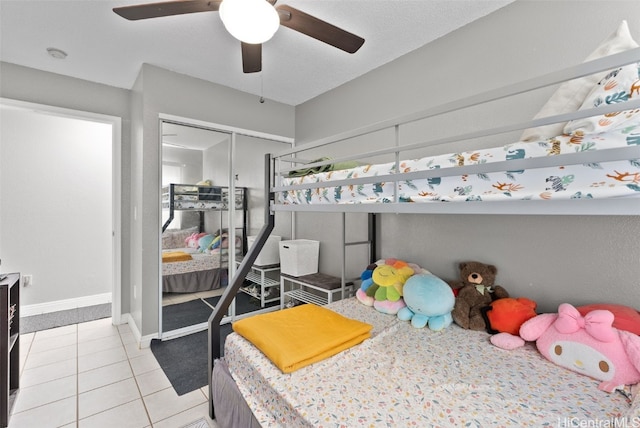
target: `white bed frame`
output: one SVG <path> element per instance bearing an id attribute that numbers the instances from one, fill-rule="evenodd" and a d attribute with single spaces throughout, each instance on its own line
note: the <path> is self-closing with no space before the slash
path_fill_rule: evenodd
<path id="1" fill-rule="evenodd" d="M 441 146 L 445 149 L 449 143 L 492 136 L 514 131 L 619 111 L 640 108 L 640 96 L 622 103 L 491 128 L 404 146 L 399 145 L 398 130 L 401 125 L 510 97 L 573 79 L 640 61 L 640 47 L 631 50 L 588 62 L 494 90 L 485 92 L 411 114 L 376 123 L 286 150 L 268 157 L 265 162 L 265 182 L 269 183 L 266 200 L 270 202 L 265 211 L 265 224 L 220 300 L 209 320 L 209 376 L 210 386 L 213 363 L 220 355 L 220 322 L 274 226 L 274 212 L 281 211 L 397 213 L 444 214 L 477 214 L 570 215 L 640 215 L 640 197 L 535 201 L 489 202 L 411 203 L 395 201 L 389 203 L 333 204 L 304 205 L 278 203 L 274 196 L 278 192 L 302 189 L 311 189 L 326 186 L 327 182 L 284 186 L 281 179 L 290 171 L 297 169 L 302 157 L 296 157 L 302 152 L 364 136 L 383 130 L 395 128 L 396 141 L 394 147 L 336 158 L 323 162 L 305 163 L 305 168 L 317 167 L 337 162 L 360 160 L 382 155 L 394 154 L 398 165 L 402 153 L 424 147 Z M 522 159 L 433 170 L 331 181 L 331 186 L 340 186 L 381 182 L 393 183 L 413 179 L 484 173 L 640 158 L 640 145 L 631 145 L 626 147 L 601 151 L 591 151 L 538 158 Z M 213 405 L 210 399 L 210 414 L 213 419 Z"/>

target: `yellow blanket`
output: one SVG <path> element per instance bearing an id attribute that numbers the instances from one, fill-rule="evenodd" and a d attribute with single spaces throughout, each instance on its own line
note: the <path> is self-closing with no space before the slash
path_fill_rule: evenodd
<path id="1" fill-rule="evenodd" d="M 192 256 L 189 254 L 185 252 L 181 251 L 175 251 L 171 252 L 163 252 L 162 255 L 162 261 L 163 263 L 172 262 L 185 261 L 192 260 Z"/>
<path id="2" fill-rule="evenodd" d="M 360 343 L 370 337 L 371 325 L 355 320 L 347 318 L 326 308 L 310 304 L 306 304 L 283 310 L 262 314 L 243 319 L 233 323 L 233 330 L 251 342 L 259 349 L 284 373 L 290 373 L 301 368 L 329 357 Z"/>

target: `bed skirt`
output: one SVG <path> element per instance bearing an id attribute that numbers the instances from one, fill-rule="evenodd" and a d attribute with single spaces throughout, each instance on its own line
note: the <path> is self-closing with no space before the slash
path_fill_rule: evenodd
<path id="1" fill-rule="evenodd" d="M 213 403 L 215 415 L 215 419 L 219 426 L 227 428 L 258 428 L 261 426 L 255 417 L 244 399 L 231 375 L 227 366 L 224 360 L 216 360 L 213 367 L 211 383 L 212 389 L 211 395 Z"/>
<path id="2" fill-rule="evenodd" d="M 163 292 L 180 293 L 190 293 L 217 289 L 221 287 L 222 271 L 221 269 L 212 269 L 208 270 L 162 276 Z"/>

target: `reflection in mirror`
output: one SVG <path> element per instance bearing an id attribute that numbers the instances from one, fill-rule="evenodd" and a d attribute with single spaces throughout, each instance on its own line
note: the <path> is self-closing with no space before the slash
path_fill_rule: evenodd
<path id="1" fill-rule="evenodd" d="M 162 336 L 166 337 L 193 330 L 204 329 L 208 318 L 228 283 L 229 277 L 246 252 L 253 236 L 257 234 L 264 222 L 265 193 L 264 172 L 264 154 L 291 147 L 287 144 L 258 138 L 236 135 L 233 149 L 231 133 L 162 121 L 162 276 L 161 280 L 162 300 Z M 280 305 L 278 271 L 277 266 L 264 267 L 260 266 L 248 277 L 245 286 L 230 308 L 227 321 L 244 314 L 277 309 Z M 291 213 L 277 213 L 275 234 L 285 239 L 291 238 Z M 233 180 L 234 196 L 230 195 L 230 176 Z"/>
<path id="2" fill-rule="evenodd" d="M 266 154 L 278 152 L 290 148 L 291 144 L 242 135 L 236 135 L 233 165 L 235 184 L 247 189 L 248 235 L 248 245 L 253 242 L 252 238 L 256 236 L 264 224 L 265 218 L 265 189 L 264 174 Z M 236 315 L 240 316 L 249 312 L 273 310 L 280 308 L 279 255 L 279 249 L 277 241 L 274 245 L 266 244 L 248 275 L 241 293 L 236 298 L 235 307 Z M 273 239 L 292 239 L 292 213 L 279 212 L 275 214 L 275 226 L 268 243 L 274 242 Z"/>

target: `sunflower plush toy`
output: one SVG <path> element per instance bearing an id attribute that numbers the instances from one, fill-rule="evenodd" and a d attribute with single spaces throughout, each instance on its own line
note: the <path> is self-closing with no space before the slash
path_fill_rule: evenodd
<path id="1" fill-rule="evenodd" d="M 402 298 L 403 294 L 403 287 L 408 278 L 419 273 L 429 273 L 417 265 L 400 260 L 390 258 L 388 259 L 382 259 L 371 265 L 369 265 L 361 275 L 362 285 L 357 291 L 356 296 L 360 302 L 368 306 L 372 306 L 378 311 L 389 314 L 395 314 L 402 308 L 406 306 Z"/>

